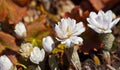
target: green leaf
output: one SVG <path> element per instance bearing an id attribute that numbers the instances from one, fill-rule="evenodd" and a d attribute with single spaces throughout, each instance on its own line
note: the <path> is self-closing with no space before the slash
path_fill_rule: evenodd
<path id="1" fill-rule="evenodd" d="M 25 69 L 26 69 L 28 68 L 24 65 L 19 63 L 18 65 L 24 68 Z"/>

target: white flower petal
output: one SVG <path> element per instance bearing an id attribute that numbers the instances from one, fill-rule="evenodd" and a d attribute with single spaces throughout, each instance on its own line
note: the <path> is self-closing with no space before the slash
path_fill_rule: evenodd
<path id="1" fill-rule="evenodd" d="M 104 16 L 105 14 L 101 9 L 98 13 L 99 16 Z"/>
<path id="2" fill-rule="evenodd" d="M 71 40 L 70 39 L 66 39 L 66 40 L 61 42 L 62 44 L 66 44 L 66 48 L 72 47 L 71 46 Z"/>
<path id="3" fill-rule="evenodd" d="M 34 54 L 32 53 L 31 52 L 30 61 L 36 64 L 40 64 L 39 63 L 38 59 L 34 59 L 37 57 L 34 58 Z"/>
<path id="4" fill-rule="evenodd" d="M 41 51 L 41 57 L 40 62 L 44 60 L 45 54 L 45 53 L 44 49 L 41 49 L 40 53 Z"/>
<path id="5" fill-rule="evenodd" d="M 105 15 L 105 17 L 108 22 L 108 23 L 112 22 L 113 16 L 113 14 L 111 10 L 108 10 Z"/>
<path id="6" fill-rule="evenodd" d="M 92 25 L 88 24 L 88 26 L 98 33 L 103 33 L 102 30 L 101 30 L 98 28 Z"/>
<path id="7" fill-rule="evenodd" d="M 90 24 L 96 27 L 102 27 L 102 24 L 101 26 L 98 22 L 97 23 L 95 19 L 91 18 L 87 18 L 87 20 L 89 23 Z"/>
<path id="8" fill-rule="evenodd" d="M 109 30 L 103 31 L 105 33 L 111 33 L 112 31 L 110 28 Z"/>
<path id="9" fill-rule="evenodd" d="M 107 30 L 109 27 L 110 23 L 111 23 L 113 18 L 112 11 L 110 10 L 106 12 L 102 18 L 104 19 L 100 21 L 103 21 L 102 26 L 103 28 Z"/>
<path id="10" fill-rule="evenodd" d="M 94 18 L 94 20 L 97 16 L 98 15 L 94 12 L 90 12 L 90 13 L 89 17 L 92 18 Z"/>
<path id="11" fill-rule="evenodd" d="M 39 64 L 39 62 L 43 61 L 45 56 L 45 52 L 43 48 L 41 51 L 38 47 L 34 47 L 32 52 L 31 53 L 30 57 L 30 61 L 36 64 Z"/>
<path id="12" fill-rule="evenodd" d="M 10 69 L 13 65 L 9 58 L 5 55 L 1 55 L 3 56 L 0 56 L 0 70 L 10 70 Z"/>
<path id="13" fill-rule="evenodd" d="M 82 22 L 78 22 L 80 23 L 77 23 L 74 31 L 72 32 L 74 32 L 73 35 L 75 36 L 79 35 L 85 31 L 85 28 Z"/>
<path id="14" fill-rule="evenodd" d="M 83 43 L 83 39 L 80 37 L 75 36 L 70 38 L 73 44 L 82 44 Z"/>
<path id="15" fill-rule="evenodd" d="M 117 24 L 120 20 L 120 18 L 115 19 L 112 23 L 111 22 L 109 28 L 111 28 Z"/>
<path id="16" fill-rule="evenodd" d="M 67 20 L 69 19 L 61 19 L 61 25 L 60 23 L 61 27 L 61 30 L 64 32 L 66 32 L 68 25 L 67 23 L 69 22 Z"/>
<path id="17" fill-rule="evenodd" d="M 76 20 L 72 19 L 71 18 L 71 22 L 69 24 L 69 29 L 71 32 L 74 31 L 76 24 Z"/>
<path id="18" fill-rule="evenodd" d="M 46 52 L 50 53 L 53 49 L 55 46 L 55 44 L 53 40 L 50 36 L 47 36 L 45 39 L 44 37 L 42 41 L 43 47 L 44 48 Z"/>
<path id="19" fill-rule="evenodd" d="M 58 37 L 61 38 L 65 38 L 66 37 L 64 33 L 59 27 L 58 25 L 55 26 L 55 30 L 56 32 Z"/>

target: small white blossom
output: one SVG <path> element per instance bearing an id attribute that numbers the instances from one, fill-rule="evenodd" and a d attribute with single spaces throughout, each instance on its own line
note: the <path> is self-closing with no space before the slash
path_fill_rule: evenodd
<path id="1" fill-rule="evenodd" d="M 24 43 L 20 45 L 22 46 L 21 47 L 20 51 L 22 56 L 26 57 L 26 58 L 30 56 L 30 54 L 33 49 L 33 45 L 29 43 Z"/>
<path id="2" fill-rule="evenodd" d="M 18 22 L 20 23 L 16 24 L 15 29 L 16 30 L 14 30 L 16 34 L 20 37 L 26 37 L 26 35 L 27 35 L 25 26 L 22 22 Z"/>
<path id="3" fill-rule="evenodd" d="M 113 12 L 110 10 L 105 13 L 101 10 L 100 10 L 97 15 L 95 12 L 91 12 L 89 16 L 89 18 L 87 18 L 88 23 L 89 22 L 88 26 L 98 33 L 111 33 L 112 32 L 111 28 L 117 24 L 120 19 L 120 18 L 118 18 L 114 20 L 112 19 L 114 19 Z"/>
<path id="4" fill-rule="evenodd" d="M 40 64 L 38 63 L 43 61 L 45 56 L 45 52 L 44 49 L 41 49 L 41 51 L 38 47 L 34 47 L 32 52 L 31 53 L 30 58 L 31 62 L 35 63 L 36 64 Z"/>
<path id="5" fill-rule="evenodd" d="M 50 36 L 47 36 L 45 39 L 44 37 L 42 41 L 43 47 L 44 48 L 46 52 L 50 53 L 53 49 L 55 46 L 55 44 L 53 40 Z"/>
<path id="6" fill-rule="evenodd" d="M 85 28 L 82 22 L 80 22 L 76 24 L 76 20 L 69 18 L 67 18 L 63 19 L 65 18 L 61 19 L 61 22 L 58 22 L 58 26 L 56 23 L 55 30 L 56 31 L 58 38 L 56 39 L 62 42 L 60 43 L 66 44 L 67 47 L 69 47 L 73 44 L 81 44 L 83 40 L 81 37 L 76 37 L 85 31 Z"/>
<path id="7" fill-rule="evenodd" d="M 9 58 L 5 55 L 1 55 L 3 56 L 0 56 L 0 70 L 10 70 L 13 65 Z"/>

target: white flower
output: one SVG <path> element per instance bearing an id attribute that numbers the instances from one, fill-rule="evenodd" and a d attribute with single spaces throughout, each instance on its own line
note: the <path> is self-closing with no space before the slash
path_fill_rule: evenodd
<path id="1" fill-rule="evenodd" d="M 79 44 L 83 42 L 81 41 L 83 41 L 81 37 L 76 37 L 85 31 L 85 28 L 82 22 L 80 22 L 76 24 L 76 21 L 74 19 L 66 18 L 64 20 L 64 18 L 60 20 L 62 21 L 57 23 L 59 24 L 55 26 L 55 30 L 57 34 L 58 38 L 59 41 L 63 41 L 60 43 L 66 44 L 67 47 L 69 47 L 73 44 Z"/>
<path id="2" fill-rule="evenodd" d="M 68 48 L 71 46 L 75 45 L 73 44 L 78 44 L 83 42 L 83 39 L 81 37 L 74 36 L 70 37 L 70 38 L 65 40 L 61 42 L 62 44 L 66 44 Z"/>
<path id="3" fill-rule="evenodd" d="M 33 45 L 29 43 L 25 43 L 21 44 L 21 50 L 20 48 L 21 55 L 27 58 L 27 56 L 28 58 L 30 54 L 33 49 Z"/>
<path id="4" fill-rule="evenodd" d="M 3 56 L 0 56 L 0 70 L 10 70 L 13 65 L 9 58 L 5 55 L 1 55 Z"/>
<path id="5" fill-rule="evenodd" d="M 99 11 L 97 15 L 95 12 L 91 12 L 89 16 L 89 18 L 87 18 L 88 23 L 89 22 L 88 26 L 98 33 L 111 33 L 112 32 L 111 28 L 115 25 L 117 24 L 120 19 L 120 18 L 118 18 L 113 21 L 114 17 L 112 11 L 110 10 L 105 13 L 101 10 L 102 11 Z"/>
<path id="6" fill-rule="evenodd" d="M 43 47 L 44 48 L 46 52 L 50 53 L 53 49 L 55 46 L 55 44 L 53 40 L 50 36 L 47 36 L 45 39 L 44 37 L 42 41 Z"/>
<path id="7" fill-rule="evenodd" d="M 36 64 L 40 64 L 38 63 L 43 61 L 45 56 L 45 52 L 44 49 L 41 49 L 41 51 L 38 47 L 34 47 L 32 52 L 31 53 L 30 58 L 31 62 L 35 63 Z"/>
<path id="8" fill-rule="evenodd" d="M 20 37 L 26 37 L 26 35 L 27 35 L 25 26 L 22 22 L 18 22 L 20 23 L 16 24 L 15 29 L 16 30 L 14 30 L 16 34 Z"/>

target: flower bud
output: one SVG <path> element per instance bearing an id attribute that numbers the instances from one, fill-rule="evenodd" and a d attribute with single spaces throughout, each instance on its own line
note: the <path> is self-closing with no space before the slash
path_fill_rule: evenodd
<path id="1" fill-rule="evenodd" d="M 43 38 L 42 45 L 43 43 L 43 48 L 44 48 L 46 52 L 50 53 L 53 49 L 55 46 L 53 39 L 49 36 L 45 37 L 47 38 Z"/>
<path id="2" fill-rule="evenodd" d="M 27 35 L 25 26 L 22 22 L 18 22 L 20 23 L 16 24 L 15 29 L 16 30 L 14 30 L 16 34 L 20 37 L 26 37 Z"/>
<path id="3" fill-rule="evenodd" d="M 32 52 L 31 53 L 30 57 L 30 61 L 36 64 L 40 64 L 38 63 L 43 61 L 45 56 L 45 52 L 44 49 L 41 49 L 41 51 L 38 47 L 34 47 Z"/>

